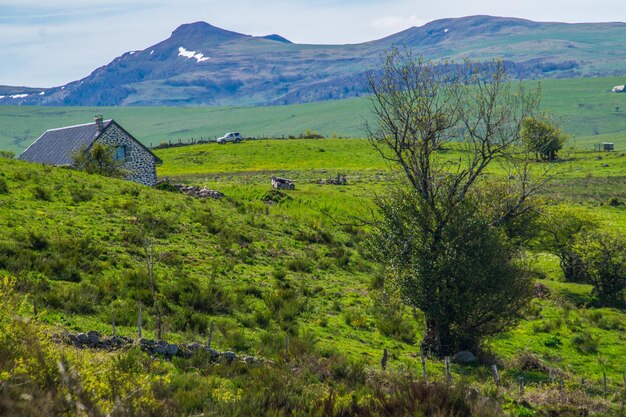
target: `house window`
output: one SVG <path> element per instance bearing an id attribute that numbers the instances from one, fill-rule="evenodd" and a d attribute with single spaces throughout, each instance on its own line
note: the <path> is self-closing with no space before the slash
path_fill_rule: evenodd
<path id="1" fill-rule="evenodd" d="M 126 159 L 126 147 L 124 146 L 120 146 L 115 148 L 114 157 L 115 160 L 120 161 L 125 161 Z"/>

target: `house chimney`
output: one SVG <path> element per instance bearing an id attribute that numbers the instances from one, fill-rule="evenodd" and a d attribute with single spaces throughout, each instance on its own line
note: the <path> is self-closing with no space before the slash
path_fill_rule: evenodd
<path id="1" fill-rule="evenodd" d="M 103 124 L 103 116 L 101 115 L 96 115 L 95 118 L 94 118 L 98 134 L 102 132 L 104 127 Z"/>

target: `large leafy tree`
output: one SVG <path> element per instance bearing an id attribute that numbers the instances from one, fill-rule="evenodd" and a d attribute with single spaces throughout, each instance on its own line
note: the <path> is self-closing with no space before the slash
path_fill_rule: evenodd
<path id="1" fill-rule="evenodd" d="M 622 306 L 625 300 L 626 292 L 626 241 L 622 235 L 615 233 L 588 232 L 579 236 L 573 248 L 582 262 L 589 280 L 594 287 L 592 292 L 600 305 L 609 306 Z"/>
<path id="2" fill-rule="evenodd" d="M 507 227 L 532 213 L 531 198 L 550 177 L 542 173 L 533 181 L 528 156 L 519 145 L 522 121 L 532 116 L 539 103 L 539 90 L 526 91 L 523 84 L 514 85 L 509 79 L 502 63 L 453 65 L 428 62 L 406 50 L 392 49 L 380 67 L 369 71 L 368 77 L 374 123 L 367 126 L 370 140 L 382 157 L 391 161 L 404 173 L 405 180 L 389 197 L 379 200 L 381 219 L 373 241 L 373 252 L 383 267 L 389 285 L 396 286 L 406 304 L 424 311 L 426 328 L 422 347 L 436 354 L 446 354 L 458 349 L 475 348 L 488 336 L 501 331 L 513 323 L 529 297 L 529 279 L 517 263 L 517 252 L 506 232 L 514 232 L 516 227 Z M 490 186 L 499 191 L 486 190 L 481 186 L 488 181 L 487 170 L 495 161 L 509 173 L 495 188 L 496 181 L 489 180 Z M 452 155 L 443 152 L 451 149 L 455 151 Z"/>
<path id="3" fill-rule="evenodd" d="M 521 135 L 525 144 L 531 152 L 534 152 L 537 160 L 554 161 L 557 156 L 557 152 L 562 149 L 566 139 L 565 135 L 558 126 L 546 116 L 540 117 L 529 117 L 522 122 L 522 126 Z"/>
<path id="4" fill-rule="evenodd" d="M 540 217 L 539 224 L 540 230 L 537 241 L 537 249 L 550 253 L 557 256 L 566 281 L 573 282 L 587 282 L 588 278 L 586 269 L 583 261 L 575 247 L 578 238 L 587 231 L 597 226 L 597 222 L 588 214 L 582 211 L 562 206 L 557 206 L 550 208 L 544 209 Z"/>

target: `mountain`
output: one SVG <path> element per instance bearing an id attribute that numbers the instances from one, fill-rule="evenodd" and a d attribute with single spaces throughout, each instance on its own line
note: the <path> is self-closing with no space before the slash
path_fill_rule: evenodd
<path id="1" fill-rule="evenodd" d="M 469 17 L 437 20 L 420 27 L 414 27 L 380 40 L 350 45 L 313 45 L 295 44 L 277 34 L 257 37 L 221 29 L 204 22 L 185 24 L 176 29 L 167 40 L 140 51 L 127 52 L 83 79 L 59 87 L 43 89 L 0 87 L 0 104 L 27 105 L 157 105 L 180 106 L 211 105 L 259 105 L 299 103 L 353 97 L 365 94 L 365 70 L 377 62 L 385 51 L 393 45 L 405 45 L 430 59 L 479 60 L 504 59 L 513 75 L 520 78 L 569 77 L 626 74 L 623 64 L 626 23 L 588 23 L 576 24 L 535 22 L 522 19 L 485 16 Z"/>

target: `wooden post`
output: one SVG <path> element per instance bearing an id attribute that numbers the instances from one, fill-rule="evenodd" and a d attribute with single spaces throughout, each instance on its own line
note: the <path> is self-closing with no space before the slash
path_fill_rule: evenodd
<path id="1" fill-rule="evenodd" d="M 33 313 L 34 317 L 37 317 L 38 313 L 36 302 L 33 298 L 32 303 L 33 309 Z"/>
<path id="2" fill-rule="evenodd" d="M 551 383 L 554 384 L 555 380 L 555 375 L 552 369 L 550 369 L 549 376 L 550 374 Z"/>
<path id="3" fill-rule="evenodd" d="M 444 359 L 445 369 L 448 382 L 452 383 L 453 382 L 450 368 L 450 357 L 448 356 L 447 355 Z"/>
<path id="4" fill-rule="evenodd" d="M 428 378 L 426 365 L 425 356 L 422 352 L 421 354 L 421 361 L 423 372 L 423 373 L 424 378 L 427 382 Z"/>
<path id="5" fill-rule="evenodd" d="M 500 384 L 500 379 L 498 371 L 497 366 L 498 365 L 494 364 L 492 366 L 493 375 L 495 384 L 498 385 Z"/>
<path id="6" fill-rule="evenodd" d="M 562 401 L 563 399 L 563 391 L 564 387 L 563 380 L 561 377 L 559 380 L 559 400 Z"/>
<path id="7" fill-rule="evenodd" d="M 286 335 L 285 344 L 285 356 L 288 357 L 289 353 L 289 335 Z"/>
<path id="8" fill-rule="evenodd" d="M 524 378 L 525 377 L 521 376 L 518 378 L 519 386 L 520 395 L 523 395 L 524 391 Z"/>
<path id="9" fill-rule="evenodd" d="M 383 355 L 381 361 L 381 366 L 382 370 L 386 370 L 388 357 L 388 350 L 385 348 L 383 352 Z"/>
<path id="10" fill-rule="evenodd" d="M 142 338 L 142 309 L 141 305 L 139 305 L 138 318 L 137 327 L 138 325 L 138 339 L 141 340 Z"/>
<path id="11" fill-rule="evenodd" d="M 207 346 L 209 348 L 211 348 L 212 341 L 214 329 L 214 323 L 212 322 L 210 323 L 209 336 Z"/>
<path id="12" fill-rule="evenodd" d="M 603 371 L 603 385 L 604 397 L 606 400 L 607 396 L 607 380 L 606 373 L 607 372 Z"/>
<path id="13" fill-rule="evenodd" d="M 115 310 L 112 310 L 112 314 L 111 318 L 112 324 L 112 333 L 113 337 L 116 337 L 117 335 L 115 321 Z"/>

